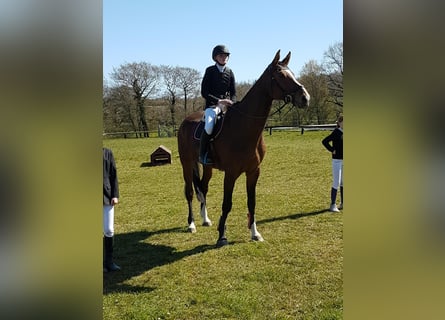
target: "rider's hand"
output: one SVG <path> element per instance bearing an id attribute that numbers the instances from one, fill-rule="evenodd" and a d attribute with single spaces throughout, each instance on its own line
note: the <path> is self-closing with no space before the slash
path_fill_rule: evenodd
<path id="1" fill-rule="evenodd" d="M 220 99 L 218 102 L 218 104 L 221 104 L 227 107 L 231 106 L 233 103 L 233 101 L 229 99 Z"/>

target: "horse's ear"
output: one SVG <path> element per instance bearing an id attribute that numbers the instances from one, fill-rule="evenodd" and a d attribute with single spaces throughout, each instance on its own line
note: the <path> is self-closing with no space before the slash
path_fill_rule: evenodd
<path id="1" fill-rule="evenodd" d="M 291 55 L 291 53 L 290 50 L 286 57 L 282 60 L 281 64 L 285 66 L 287 66 L 289 62 Z"/>
<path id="2" fill-rule="evenodd" d="M 280 57 L 280 50 L 278 50 L 271 64 L 272 65 L 277 65 L 279 61 Z"/>

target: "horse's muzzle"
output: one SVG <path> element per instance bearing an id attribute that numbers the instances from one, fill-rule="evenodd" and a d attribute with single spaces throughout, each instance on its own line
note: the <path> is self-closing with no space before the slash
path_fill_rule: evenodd
<path id="1" fill-rule="evenodd" d="M 304 108 L 309 106 L 309 104 L 310 96 L 305 94 L 304 94 L 300 96 L 297 94 L 293 95 L 292 96 L 292 104 L 300 108 Z M 285 101 L 286 102 L 288 102 L 286 98 Z M 287 98 L 288 96 L 285 97 Z"/>
<path id="2" fill-rule="evenodd" d="M 299 106 L 301 108 L 308 107 L 309 105 L 310 100 L 310 96 L 309 94 L 303 86 L 303 91 L 301 97 L 301 104 L 297 106 Z"/>
<path id="3" fill-rule="evenodd" d="M 302 98 L 302 107 L 308 107 L 309 105 L 309 99 L 311 98 L 304 96 Z"/>

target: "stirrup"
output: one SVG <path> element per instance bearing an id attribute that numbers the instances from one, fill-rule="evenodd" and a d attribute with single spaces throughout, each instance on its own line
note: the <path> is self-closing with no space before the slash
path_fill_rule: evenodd
<path id="1" fill-rule="evenodd" d="M 213 164 L 213 161 L 209 156 L 207 151 L 204 156 L 204 157 L 203 159 L 200 155 L 199 160 L 199 162 L 203 164 L 204 165 L 209 165 Z"/>
<path id="2" fill-rule="evenodd" d="M 104 268 L 104 272 L 107 272 L 120 271 L 121 269 L 118 265 L 113 262 L 106 264 Z"/>

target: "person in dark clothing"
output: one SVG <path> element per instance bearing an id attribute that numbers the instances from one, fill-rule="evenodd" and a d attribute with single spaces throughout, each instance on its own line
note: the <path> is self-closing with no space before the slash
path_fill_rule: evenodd
<path id="1" fill-rule="evenodd" d="M 212 52 L 212 58 L 216 63 L 206 69 L 201 85 L 201 94 L 205 101 L 204 114 L 205 112 L 205 127 L 201 136 L 201 140 L 199 156 L 199 161 L 203 164 L 212 164 L 212 160 L 209 156 L 207 151 L 209 142 L 213 129 L 217 115 L 221 112 L 225 112 L 226 108 L 236 102 L 236 98 L 235 79 L 233 71 L 226 65 L 228 61 L 230 53 L 228 49 L 225 45 L 216 45 Z"/>
<path id="2" fill-rule="evenodd" d="M 328 136 L 322 140 L 322 143 L 326 149 L 332 153 L 332 162 L 333 184 L 331 190 L 331 197 L 330 212 L 340 212 L 339 209 L 343 209 L 343 115 L 340 115 L 337 121 L 337 128 Z M 339 187 L 340 189 L 341 201 L 339 207 L 336 206 L 336 198 L 337 194 Z"/>
<path id="3" fill-rule="evenodd" d="M 104 272 L 115 271 L 120 270 L 120 267 L 113 262 L 113 247 L 114 225 L 114 207 L 119 201 L 119 190 L 117 172 L 116 166 L 113 154 L 111 150 L 103 147 L 103 230 L 104 236 L 103 238 L 104 254 L 103 268 Z"/>

